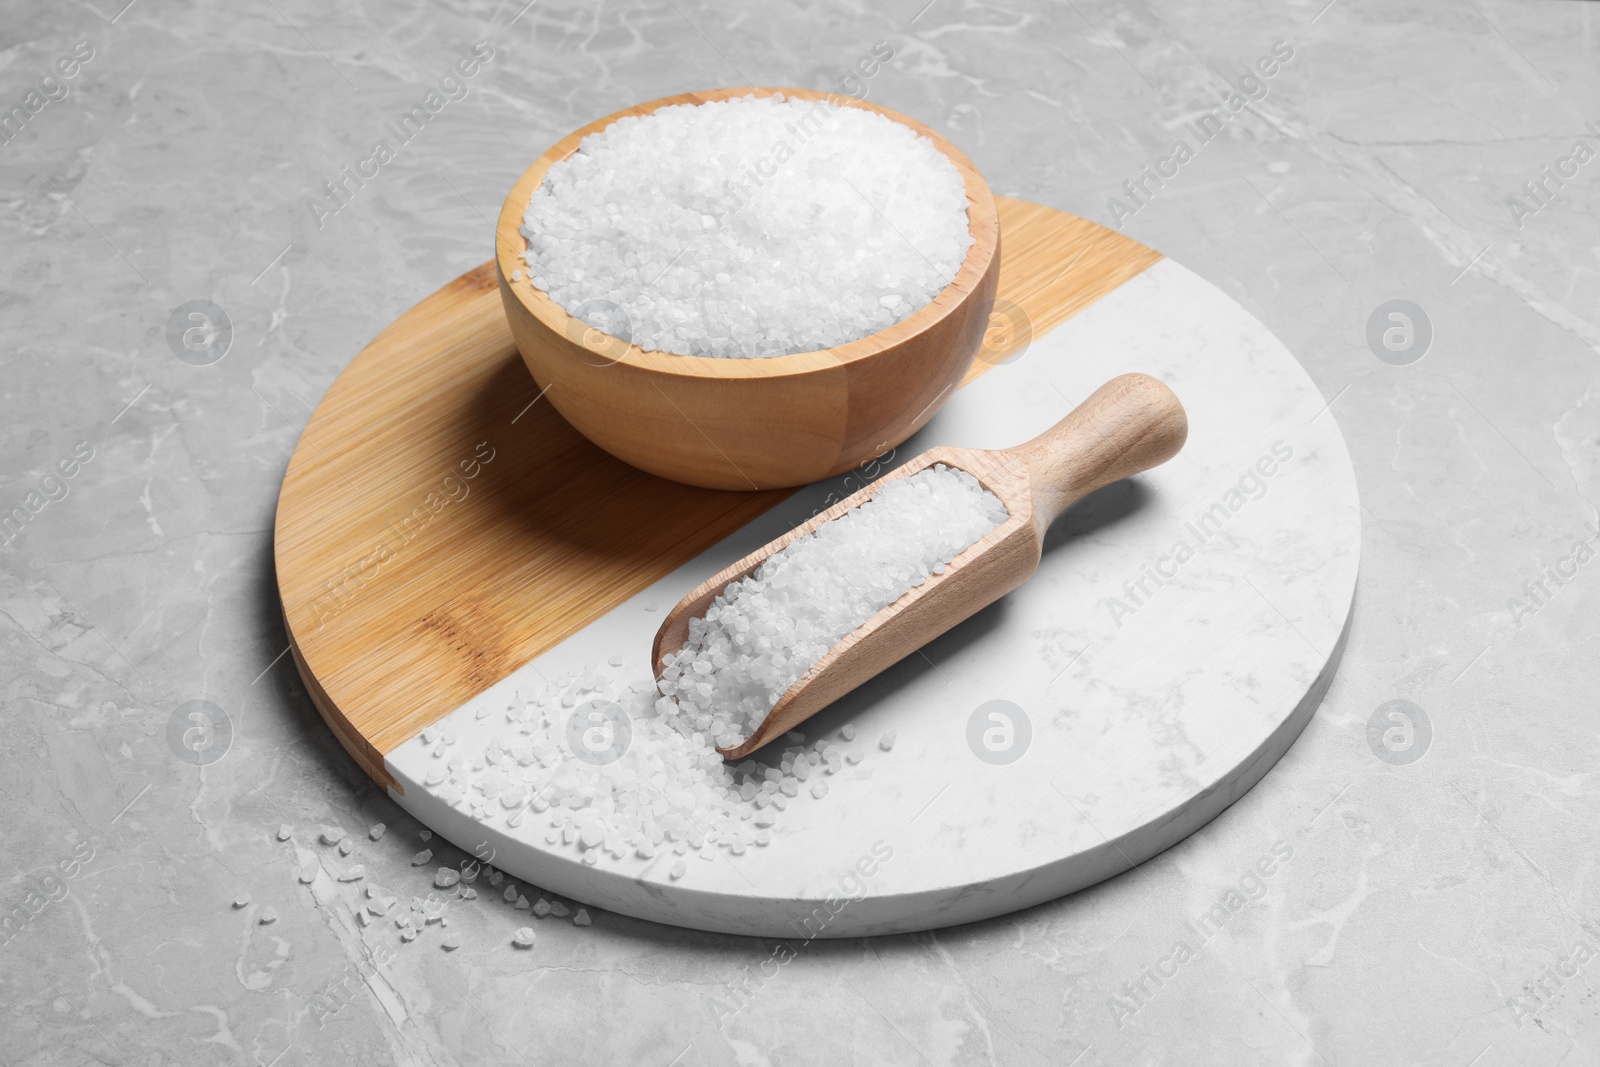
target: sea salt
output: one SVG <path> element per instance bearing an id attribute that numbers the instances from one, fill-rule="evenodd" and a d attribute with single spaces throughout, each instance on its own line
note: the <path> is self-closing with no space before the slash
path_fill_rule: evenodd
<path id="1" fill-rule="evenodd" d="M 718 747 L 735 746 L 752 732 L 786 690 L 837 642 L 930 576 L 1007 518 L 1004 505 L 970 474 L 938 464 L 907 477 L 888 480 L 865 504 L 827 523 L 767 559 L 747 577 L 729 584 L 700 618 L 690 620 L 688 643 L 665 658 L 660 687 L 665 699 L 674 702 L 686 726 L 711 738 Z M 803 780 L 810 770 L 800 763 L 797 777 Z"/>
<path id="2" fill-rule="evenodd" d="M 574 154 L 552 166 L 526 208 L 523 227 L 530 281 L 571 314 L 598 329 L 646 348 L 687 355 L 752 358 L 827 348 L 879 332 L 925 306 L 953 280 L 972 243 L 963 177 L 943 151 L 907 126 L 870 110 L 777 96 L 664 107 L 646 115 L 624 117 L 585 139 Z"/>
<path id="3" fill-rule="evenodd" d="M 795 730 L 757 757 L 727 764 L 715 746 L 737 743 L 788 686 L 841 637 L 935 572 L 1005 518 L 1005 508 L 970 475 L 942 466 L 886 482 L 869 502 L 790 546 L 727 591 L 690 629 L 691 643 L 670 657 L 664 680 L 615 678 L 597 662 L 517 694 L 490 726 L 474 731 L 469 748 L 438 764 L 445 778 L 436 795 L 455 810 L 487 824 L 516 828 L 526 816 L 540 820 L 530 833 L 594 866 L 605 858 L 661 864 L 669 878 L 683 878 L 691 851 L 705 861 L 770 843 L 778 814 L 794 804 L 823 803 L 830 791 L 822 778 L 862 759 L 824 736 L 811 741 Z M 610 747 L 590 748 L 590 728 L 617 732 Z M 540 901 L 530 907 L 534 915 L 562 914 L 565 906 Z M 525 907 L 514 883 L 502 891 L 506 902 Z M 411 860 L 418 867 L 431 861 L 426 849 Z M 500 872 L 485 868 L 490 886 Z"/>

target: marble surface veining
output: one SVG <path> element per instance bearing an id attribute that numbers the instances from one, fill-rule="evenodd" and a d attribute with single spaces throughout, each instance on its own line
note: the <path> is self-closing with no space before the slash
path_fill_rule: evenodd
<path id="1" fill-rule="evenodd" d="M 0 13 L 0 358 L 0 541 L 0 754 L 0 1061 L 19 1064 L 355 1063 L 1109 1063 L 1579 1064 L 1600 1058 L 1594 715 L 1600 308 L 1600 12 L 1593 3 L 970 3 L 844 4 L 303 3 L 11 2 Z M 859 88 L 947 133 L 1001 191 L 1117 225 L 1226 290 L 1286 342 L 1330 402 L 1353 455 L 1363 506 L 1362 569 L 1345 663 L 1310 727 L 1263 783 L 1202 831 L 1119 878 L 1028 912 L 932 934 L 832 942 L 708 936 L 608 915 L 531 918 L 488 888 L 440 913 L 427 900 L 437 870 L 464 858 L 446 847 L 417 865 L 419 827 L 359 773 L 315 715 L 287 658 L 270 563 L 273 501 L 298 432 L 329 381 L 376 330 L 439 285 L 489 257 L 490 218 L 526 161 L 566 131 L 623 105 L 697 87 L 761 82 L 840 87 L 880 41 L 895 54 Z M 398 903 L 368 926 L 357 917 L 367 884 Z M 406 943 L 392 919 L 417 899 L 419 935 Z M 420 105 L 429 118 L 402 138 L 393 131 Z"/>

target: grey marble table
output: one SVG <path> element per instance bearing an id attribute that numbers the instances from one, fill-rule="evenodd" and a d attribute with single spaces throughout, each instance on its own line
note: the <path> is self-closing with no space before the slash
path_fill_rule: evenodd
<path id="1" fill-rule="evenodd" d="M 13 1064 L 626 1063 L 1069 1063 L 1578 1064 L 1600 1060 L 1600 884 L 1596 878 L 1597 482 L 1600 478 L 1600 6 L 1581 2 L 978 4 L 956 0 L 865 5 L 500 3 L 98 0 L 61 4 L 0 3 L 0 411 L 0 684 L 0 1061 Z M 1349 440 L 1364 502 L 1363 568 L 1347 655 L 1323 707 L 1279 767 L 1220 819 L 1132 872 L 1066 899 L 976 926 L 877 940 L 784 943 L 692 933 L 608 915 L 531 918 L 490 886 L 430 917 L 433 869 L 458 862 L 359 773 L 315 714 L 287 657 L 270 558 L 275 492 L 297 435 L 327 384 L 368 338 L 425 294 L 489 256 L 490 217 L 526 161 L 567 130 L 627 104 L 686 89 L 755 82 L 834 87 L 882 41 L 894 52 L 863 91 L 946 132 L 1006 192 L 1117 225 L 1226 289 L 1298 353 Z M 1234 87 L 1250 104 L 1206 138 L 1193 125 Z M 367 885 L 400 903 L 367 926 L 358 919 Z M 392 920 L 416 898 L 422 934 L 406 942 Z"/>

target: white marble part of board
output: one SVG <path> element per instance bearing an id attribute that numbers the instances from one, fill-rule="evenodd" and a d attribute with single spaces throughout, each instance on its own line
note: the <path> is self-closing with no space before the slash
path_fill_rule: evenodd
<path id="1" fill-rule="evenodd" d="M 1140 370 L 1166 380 L 1185 404 L 1192 428 L 1185 450 L 1162 468 L 1103 490 L 1070 509 L 1052 529 L 1038 574 L 1022 588 L 858 689 L 806 724 L 808 739 L 853 723 L 862 761 L 828 777 L 829 793 L 819 800 L 805 790 L 780 814 L 770 845 L 702 861 L 692 852 L 682 878 L 669 877 L 674 854 L 581 862 L 577 847 L 545 843 L 551 815 L 530 813 L 514 828 L 498 815 L 479 821 L 423 783 L 433 758 L 419 736 L 387 756 L 402 805 L 443 836 L 522 880 L 599 908 L 680 926 L 747 935 L 845 937 L 930 929 L 999 915 L 1055 898 L 1124 871 L 1191 834 L 1248 790 L 1286 751 L 1319 704 L 1338 662 L 1355 586 L 1361 536 L 1356 484 L 1347 449 L 1325 400 L 1292 355 L 1236 302 L 1183 267 L 1162 260 L 958 393 L 929 425 L 896 452 L 896 463 L 935 443 L 986 448 L 1008 447 L 1046 429 L 1107 379 Z M 457 736 L 451 752 L 482 753 L 518 689 L 594 663 L 620 679 L 646 679 L 651 639 L 665 611 L 700 580 L 813 513 L 845 478 L 805 489 L 439 721 Z M 1014 763 L 990 762 L 968 738 L 978 707 L 999 699 L 1022 711 L 1032 738 Z M 897 743 L 885 753 L 877 741 L 892 729 Z"/>

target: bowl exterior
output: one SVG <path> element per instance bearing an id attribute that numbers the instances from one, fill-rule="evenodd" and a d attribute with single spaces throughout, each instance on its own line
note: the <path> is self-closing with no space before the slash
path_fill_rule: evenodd
<path id="1" fill-rule="evenodd" d="M 842 361 L 820 351 L 809 367 L 784 375 L 715 377 L 672 374 L 614 358 L 615 340 L 595 331 L 556 331 L 529 311 L 502 275 L 501 294 L 512 333 L 524 361 L 549 403 L 591 442 L 625 462 L 658 476 L 701 487 L 745 491 L 799 486 L 849 470 L 895 448 L 930 419 L 960 384 L 984 340 L 998 277 L 998 255 L 976 287 L 923 330 L 866 358 Z"/>

